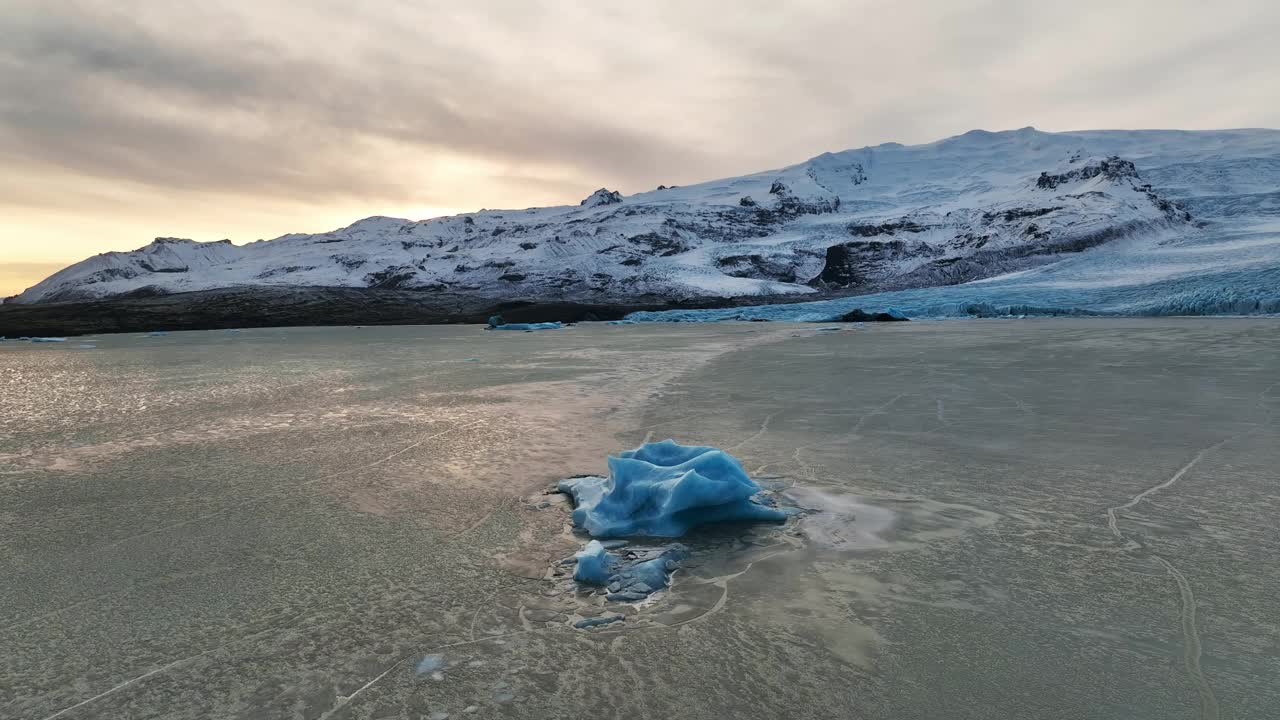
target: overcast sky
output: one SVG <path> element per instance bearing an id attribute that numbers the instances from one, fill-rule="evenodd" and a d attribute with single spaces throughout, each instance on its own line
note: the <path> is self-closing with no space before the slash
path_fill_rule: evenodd
<path id="1" fill-rule="evenodd" d="M 627 193 L 792 164 L 815 154 L 890 141 L 927 142 L 975 128 L 998 130 L 1033 125 L 1042 129 L 1280 127 L 1280 3 L 1275 0 L 1053 0 L 779 0 L 599 2 L 372 0 L 0 0 L 0 294 L 16 291 L 59 266 L 105 250 L 135 249 L 157 235 L 245 241 L 296 231 L 327 231 L 373 213 L 418 217 L 482 208 L 574 203 L 601 185 Z"/>

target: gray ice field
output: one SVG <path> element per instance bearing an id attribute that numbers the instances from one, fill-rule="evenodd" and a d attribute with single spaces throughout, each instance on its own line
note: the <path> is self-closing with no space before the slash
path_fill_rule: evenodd
<path id="1" fill-rule="evenodd" d="M 0 343 L 0 719 L 181 718 L 853 718 L 1272 719 L 1280 717 L 1280 321 L 1227 319 L 1043 320 L 889 324 L 831 332 L 796 324 L 587 326 L 535 333 L 486 333 L 474 327 L 290 329 L 97 337 L 93 345 Z M 542 494 L 565 475 L 603 472 L 606 454 L 665 437 L 729 449 L 755 476 L 787 485 L 793 502 L 817 511 L 783 526 L 727 526 L 689 537 L 694 558 L 677 572 L 673 588 L 636 607 L 575 591 L 556 562 L 577 550 L 564 497 Z M 573 622 L 617 612 L 626 620 L 582 631 Z"/>

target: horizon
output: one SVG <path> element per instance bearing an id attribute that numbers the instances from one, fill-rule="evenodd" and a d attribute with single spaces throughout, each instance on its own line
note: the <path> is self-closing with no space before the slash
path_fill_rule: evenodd
<path id="1" fill-rule="evenodd" d="M 820 154 L 888 142 L 926 144 L 977 128 L 1262 129 L 1280 127 L 1280 104 L 1255 92 L 1280 57 L 1270 41 L 1280 9 L 1263 2 L 1230 2 L 1207 8 L 1190 1 L 1163 5 L 1158 15 L 1101 3 L 1063 8 L 1050 3 L 943 3 L 908 8 L 818 1 L 794 9 L 734 4 L 734 13 L 673 3 L 643 8 L 548 9 L 493 1 L 482 8 L 421 8 L 381 2 L 355 9 L 327 5 L 300 10 L 272 2 L 193 8 L 140 0 L 127 13 L 98 0 L 58 8 L 30 0 L 0 0 L 6 21 L 0 30 L 0 163 L 8 191 L 0 203 L 0 296 L 17 293 L 65 266 L 102 252 L 134 250 L 161 236 L 243 243 L 298 232 L 325 232 L 373 215 L 425 219 L 490 208 L 522 208 L 574 204 L 600 186 L 630 195 L 661 185 L 684 185 L 791 165 Z M 812 40 L 801 48 L 788 39 L 800 34 Z"/>

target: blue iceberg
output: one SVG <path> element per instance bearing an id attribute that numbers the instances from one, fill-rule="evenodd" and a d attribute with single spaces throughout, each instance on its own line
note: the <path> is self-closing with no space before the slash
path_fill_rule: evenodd
<path id="1" fill-rule="evenodd" d="M 28 339 L 34 343 L 59 343 L 66 342 L 67 338 L 63 337 L 32 337 Z"/>
<path id="2" fill-rule="evenodd" d="M 583 583 L 598 585 L 604 585 L 608 584 L 614 562 L 612 557 L 607 553 L 604 547 L 599 541 L 593 540 L 588 544 L 584 550 L 576 554 L 577 565 L 574 575 L 574 580 Z"/>
<path id="3" fill-rule="evenodd" d="M 527 323 L 506 323 L 499 314 L 488 318 L 488 330 L 495 330 L 522 331 L 529 331 L 553 329 L 559 329 L 565 327 L 559 322 Z"/>
<path id="4" fill-rule="evenodd" d="M 784 522 L 787 516 L 777 509 L 757 503 L 752 498 L 762 490 L 747 474 L 738 461 L 727 453 L 712 447 L 681 445 L 671 440 L 650 443 L 608 459 L 610 477 L 581 477 L 562 480 L 558 487 L 559 491 L 572 495 L 576 506 L 572 516 L 574 524 L 596 538 L 639 536 L 680 537 L 697 525 L 728 521 L 763 521 Z"/>

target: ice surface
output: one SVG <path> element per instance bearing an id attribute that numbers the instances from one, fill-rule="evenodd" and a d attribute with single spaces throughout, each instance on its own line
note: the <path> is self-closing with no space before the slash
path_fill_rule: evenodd
<path id="1" fill-rule="evenodd" d="M 604 585 L 608 584 L 611 571 L 614 561 L 599 541 L 591 540 L 583 551 L 576 554 L 577 565 L 574 575 L 574 580 L 578 582 L 596 585 Z"/>
<path id="2" fill-rule="evenodd" d="M 756 503 L 751 498 L 762 490 L 747 474 L 738 461 L 727 453 L 712 447 L 680 445 L 671 439 L 656 443 L 650 443 L 608 459 L 610 478 L 586 477 L 566 479 L 560 482 L 559 490 L 573 496 L 576 507 L 573 513 L 573 523 L 597 538 L 620 537 L 640 535 L 678 537 L 697 525 L 726 521 L 784 521 L 786 517 L 781 511 Z"/>

